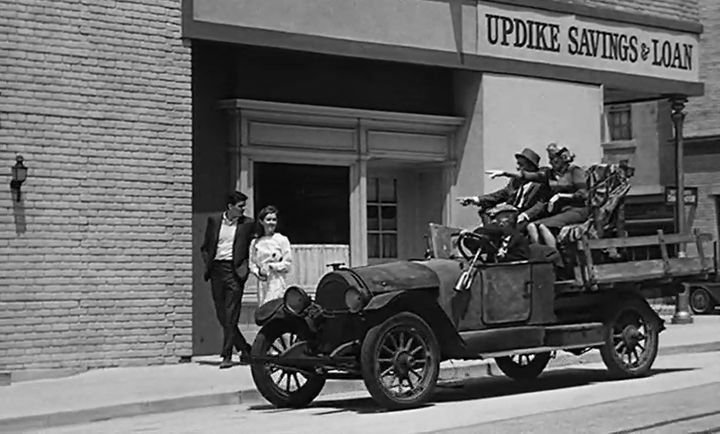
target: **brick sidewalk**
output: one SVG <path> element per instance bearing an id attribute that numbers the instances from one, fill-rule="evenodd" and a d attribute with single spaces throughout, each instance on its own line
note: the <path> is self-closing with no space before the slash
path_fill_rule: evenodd
<path id="1" fill-rule="evenodd" d="M 218 357 L 198 358 L 196 363 L 142 367 L 99 369 L 64 378 L 21 382 L 0 388 L 0 425 L 5 429 L 26 429 L 85 422 L 107 418 L 178 410 L 216 405 L 255 402 L 261 402 L 262 398 L 256 390 L 247 365 L 220 371 L 214 363 L 220 362 Z M 695 323 L 688 325 L 675 325 L 667 323 L 667 330 L 662 333 L 660 339 L 661 355 L 703 351 L 720 351 L 720 315 L 694 317 Z M 447 382 L 500 374 L 492 361 L 449 361 L 442 364 L 441 379 Z M 361 381 L 338 381 L 328 381 L 323 395 L 364 389 Z M 559 366 L 584 362 L 573 356 L 561 354 L 550 366 Z M 591 352 L 585 362 L 593 361 L 597 352 Z"/>

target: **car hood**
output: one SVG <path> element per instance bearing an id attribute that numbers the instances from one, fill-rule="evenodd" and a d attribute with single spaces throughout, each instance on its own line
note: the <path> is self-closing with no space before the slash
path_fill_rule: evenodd
<path id="1" fill-rule="evenodd" d="M 418 262 L 402 261 L 361 267 L 351 269 L 364 283 L 367 289 L 374 295 L 386 292 L 401 290 L 426 289 L 435 288 L 439 287 L 439 279 L 435 272 L 430 268 Z"/>

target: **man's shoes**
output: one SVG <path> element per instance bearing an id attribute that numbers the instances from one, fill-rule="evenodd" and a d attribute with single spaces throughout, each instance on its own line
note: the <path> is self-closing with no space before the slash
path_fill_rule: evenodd
<path id="1" fill-rule="evenodd" d="M 250 364 L 251 357 L 249 353 L 247 352 L 242 352 L 240 355 L 240 364 L 241 364 L 245 365 Z"/>
<path id="2" fill-rule="evenodd" d="M 247 351 L 242 351 L 239 357 L 240 357 L 240 364 L 241 364 L 245 365 L 250 364 L 251 358 L 251 354 L 249 350 L 245 350 Z"/>
<path id="3" fill-rule="evenodd" d="M 225 369 L 234 366 L 232 361 L 231 357 L 224 357 L 222 361 L 219 366 L 220 369 Z"/>

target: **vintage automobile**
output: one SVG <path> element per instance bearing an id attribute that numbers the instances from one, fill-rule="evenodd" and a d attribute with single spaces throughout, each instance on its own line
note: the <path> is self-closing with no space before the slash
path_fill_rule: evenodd
<path id="1" fill-rule="evenodd" d="M 528 381 L 538 377 L 557 350 L 578 355 L 597 348 L 610 372 L 621 377 L 636 377 L 648 374 L 657 355 L 659 334 L 664 324 L 645 299 L 676 295 L 684 279 L 702 280 L 716 271 L 718 262 L 704 256 L 705 236 L 698 234 L 662 234 L 640 237 L 588 238 L 586 231 L 571 243 L 565 271 L 551 261 L 546 249 L 534 249 L 529 261 L 501 262 L 487 252 L 498 247 L 491 233 L 471 232 L 430 224 L 428 258 L 352 268 L 337 267 L 320 279 L 313 299 L 299 287 L 288 287 L 283 299 L 270 301 L 256 310 L 255 323 L 262 326 L 252 346 L 252 375 L 257 388 L 268 401 L 279 407 L 305 407 L 319 395 L 327 379 L 362 379 L 374 400 L 382 407 L 393 409 L 418 406 L 430 399 L 437 382 L 441 361 L 452 359 L 494 359 L 501 370 L 512 379 Z M 639 261 L 622 260 L 622 249 L 643 245 L 661 246 L 662 258 Z M 670 245 L 693 242 L 697 247 L 698 257 L 675 257 L 667 252 Z"/>
<path id="2" fill-rule="evenodd" d="M 618 239 L 582 240 L 578 250 L 577 279 L 556 282 L 553 264 L 540 260 L 505 263 L 482 263 L 476 253 L 462 247 L 478 234 L 460 232 L 457 242 L 463 258 L 450 257 L 454 229 L 431 225 L 433 258 L 419 261 L 404 261 L 354 268 L 338 268 L 326 274 L 318 283 L 314 301 L 299 287 L 288 288 L 283 299 L 268 302 L 256 311 L 256 323 L 262 327 L 252 345 L 252 374 L 256 387 L 267 400 L 279 407 L 302 407 L 308 405 L 321 391 L 327 379 L 362 379 L 375 402 L 388 409 L 412 407 L 426 402 L 432 396 L 442 360 L 494 358 L 501 371 L 516 380 L 530 380 L 541 374 L 554 352 L 562 350 L 578 355 L 592 349 L 599 349 L 605 365 L 614 374 L 629 378 L 648 374 L 657 354 L 659 334 L 664 325 L 645 299 L 676 294 L 682 277 L 700 278 L 716 269 L 705 256 L 599 264 L 593 264 L 593 251 L 616 247 L 658 244 L 665 248 L 668 244 L 696 242 L 702 252 L 703 236 L 664 235 Z"/>
<path id="3" fill-rule="evenodd" d="M 715 281 L 713 282 L 701 281 L 699 282 L 689 282 L 688 285 L 690 291 L 689 298 L 689 304 L 694 314 L 709 314 L 715 311 L 716 307 L 720 305 L 720 282 Z"/>

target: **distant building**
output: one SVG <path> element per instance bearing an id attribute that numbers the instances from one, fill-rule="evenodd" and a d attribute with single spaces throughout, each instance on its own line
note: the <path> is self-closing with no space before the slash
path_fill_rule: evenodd
<path id="1" fill-rule="evenodd" d="M 686 186 L 698 187 L 698 205 L 693 226 L 703 232 L 712 233 L 716 241 L 719 234 L 718 230 L 720 210 L 720 47 L 717 43 L 720 33 L 720 4 L 711 0 L 700 0 L 700 17 L 704 30 L 700 42 L 702 57 L 700 64 L 700 78 L 705 84 L 705 96 L 689 99 L 685 131 L 686 142 L 684 163 Z"/>

